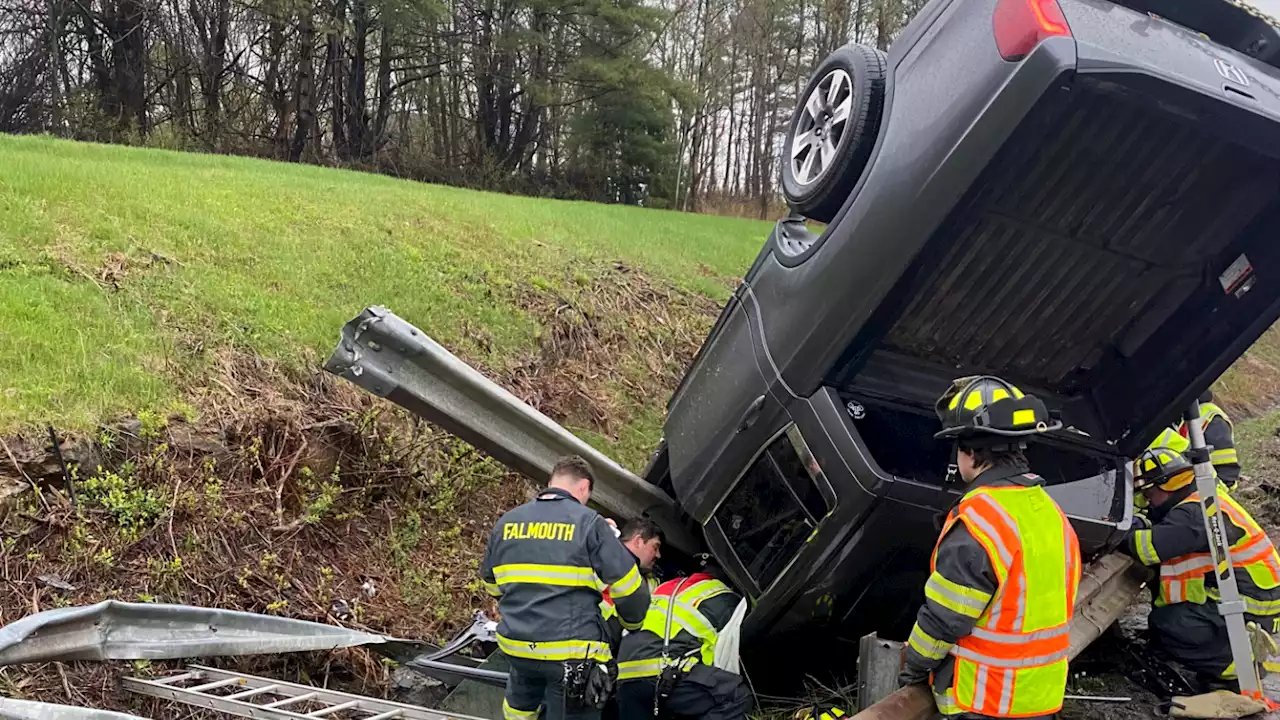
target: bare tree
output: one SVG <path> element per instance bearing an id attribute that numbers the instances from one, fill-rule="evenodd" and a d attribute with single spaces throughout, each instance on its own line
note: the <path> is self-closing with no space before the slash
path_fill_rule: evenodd
<path id="1" fill-rule="evenodd" d="M 625 202 L 656 202 L 694 212 L 725 203 L 767 216 L 778 200 L 777 151 L 792 108 L 811 68 L 836 47 L 853 40 L 887 45 L 924 0 L 0 0 L 0 131 L 49 132 L 67 137 L 146 144 L 161 136 L 166 144 L 301 162 L 338 163 L 422 179 L 515 191 Z"/>

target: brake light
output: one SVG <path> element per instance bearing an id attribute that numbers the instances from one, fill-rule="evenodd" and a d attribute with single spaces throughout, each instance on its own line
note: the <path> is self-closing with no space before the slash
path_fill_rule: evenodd
<path id="1" fill-rule="evenodd" d="M 997 0 L 993 21 L 995 39 L 999 53 L 1007 61 L 1021 60 L 1041 42 L 1050 37 L 1071 35 L 1067 22 L 1056 0 Z"/>

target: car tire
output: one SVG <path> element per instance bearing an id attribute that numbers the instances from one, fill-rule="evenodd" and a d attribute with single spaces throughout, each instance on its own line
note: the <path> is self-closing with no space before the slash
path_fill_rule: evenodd
<path id="1" fill-rule="evenodd" d="M 785 197 L 795 212 L 823 223 L 831 222 L 859 181 L 868 163 L 880 130 L 886 91 L 886 55 L 878 50 L 851 42 L 833 52 L 815 70 L 801 95 L 802 100 L 793 113 L 783 148 L 781 178 Z"/>

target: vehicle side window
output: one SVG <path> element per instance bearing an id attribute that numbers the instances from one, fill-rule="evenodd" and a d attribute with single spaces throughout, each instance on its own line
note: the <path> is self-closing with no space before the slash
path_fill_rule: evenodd
<path id="1" fill-rule="evenodd" d="M 798 433 L 783 433 L 769 445 L 742 477 L 716 512 L 717 521 L 735 552 L 759 587 L 767 589 L 792 560 L 830 508 L 814 481 L 813 475 L 820 472 L 815 466 L 811 474 L 795 445 Z"/>

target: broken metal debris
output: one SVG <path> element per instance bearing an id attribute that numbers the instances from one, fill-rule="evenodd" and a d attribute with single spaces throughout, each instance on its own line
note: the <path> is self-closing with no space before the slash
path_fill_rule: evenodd
<path id="1" fill-rule="evenodd" d="M 508 678 L 507 672 L 461 666 L 453 663 L 431 660 L 417 659 L 405 664 L 410 668 L 430 676 L 451 679 L 469 679 L 488 685 L 499 687 L 505 686 Z"/>
<path id="2" fill-rule="evenodd" d="M 475 611 L 472 624 L 465 630 L 438 650 L 425 653 L 403 663 L 405 667 L 429 676 L 439 678 L 451 682 L 456 682 L 462 679 L 470 679 L 487 685 L 504 686 L 507 680 L 507 672 L 484 669 L 454 662 L 446 662 L 445 658 L 456 655 L 477 642 L 490 644 L 490 649 L 496 646 L 497 638 L 496 634 L 497 622 L 489 619 L 483 611 Z"/>
<path id="3" fill-rule="evenodd" d="M 879 638 L 877 634 L 873 633 L 861 638 L 859 643 L 858 672 L 857 710 L 862 711 L 883 699 L 898 689 L 898 680 L 904 643 Z"/>
<path id="4" fill-rule="evenodd" d="M 421 657 L 422 660 L 440 660 L 468 647 L 474 642 L 482 642 L 497 643 L 497 622 L 489 619 L 483 611 L 476 611 L 473 616 L 471 625 L 439 650 Z"/>
<path id="5" fill-rule="evenodd" d="M 66 592 L 73 592 L 77 590 L 76 586 L 69 583 L 54 575 L 39 575 L 36 579 L 45 586 Z"/>
<path id="6" fill-rule="evenodd" d="M 450 686 L 441 680 L 423 674 L 407 667 L 401 666 L 391 671 L 389 699 L 425 707 L 439 707 L 451 690 Z"/>

